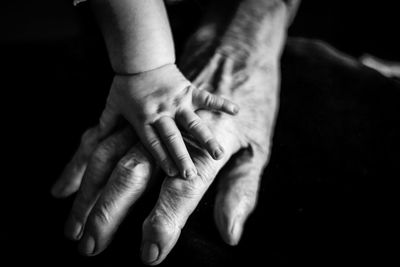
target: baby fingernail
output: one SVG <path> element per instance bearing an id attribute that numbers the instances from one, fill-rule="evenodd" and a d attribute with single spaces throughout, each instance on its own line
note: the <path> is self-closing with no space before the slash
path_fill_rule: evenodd
<path id="1" fill-rule="evenodd" d="M 224 153 L 224 151 L 222 147 L 221 146 L 215 150 L 214 153 L 214 158 L 217 159 L 223 158 L 222 157 Z"/>
<path id="2" fill-rule="evenodd" d="M 186 170 L 184 175 L 186 179 L 190 179 L 195 178 L 197 174 L 196 171 L 192 170 L 194 169 L 188 169 L 190 170 Z"/>
<path id="3" fill-rule="evenodd" d="M 173 166 L 169 166 L 168 169 L 168 175 L 171 176 L 176 176 L 178 174 L 178 170 Z"/>
<path id="4" fill-rule="evenodd" d="M 91 255 L 94 253 L 95 247 L 95 242 L 94 238 L 90 235 L 85 235 L 85 236 L 82 240 L 79 245 L 79 250 L 82 254 L 87 255 Z"/>
<path id="5" fill-rule="evenodd" d="M 163 170 L 165 171 L 168 176 L 176 176 L 179 172 L 173 163 L 168 160 L 169 159 L 165 159 L 161 162 L 161 166 L 163 166 Z"/>
<path id="6" fill-rule="evenodd" d="M 155 243 L 145 242 L 142 248 L 142 254 L 141 256 L 144 263 L 150 264 L 154 262 L 158 259 L 159 255 L 159 249 L 157 245 Z"/>

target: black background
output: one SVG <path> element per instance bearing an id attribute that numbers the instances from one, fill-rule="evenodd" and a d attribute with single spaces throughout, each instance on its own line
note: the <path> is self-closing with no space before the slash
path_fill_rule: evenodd
<path id="1" fill-rule="evenodd" d="M 3 266 L 11 265 L 6 259 L 14 261 L 26 260 L 30 263 L 77 264 L 97 264 L 131 262 L 133 266 L 139 263 L 140 227 L 154 200 L 153 195 L 141 201 L 123 225 L 111 247 L 103 254 L 95 258 L 85 258 L 78 255 L 75 245 L 63 238 L 63 224 L 72 201 L 53 200 L 49 193 L 50 187 L 77 146 L 81 133 L 88 127 L 95 124 L 102 108 L 112 76 L 105 51 L 87 7 L 73 8 L 68 1 L 37 1 L 6 1 L 0 8 L 0 71 L 2 110 L 3 158 L 1 192 L 2 199 L 0 260 Z M 265 264 L 290 263 L 353 263 L 390 261 L 395 254 L 390 242 L 395 241 L 391 218 L 396 211 L 393 201 L 395 185 L 393 181 L 398 177 L 395 161 L 399 157 L 392 143 L 386 144 L 388 149 L 378 148 L 383 129 L 368 126 L 362 131 L 337 139 L 328 126 L 319 126 L 311 120 L 308 130 L 287 127 L 291 118 L 284 110 L 278 120 L 276 138 L 270 165 L 265 174 L 258 211 L 251 218 L 241 244 L 236 249 L 223 245 L 212 222 L 213 188 L 208 194 L 198 210 L 191 217 L 181 239 L 165 263 L 173 265 L 192 263 L 215 265 L 262 260 Z M 387 59 L 400 61 L 399 16 L 394 1 L 328 1 L 304 0 L 289 35 L 322 39 L 356 57 L 368 53 Z M 191 1 L 171 9 L 171 15 L 185 9 L 184 19 L 191 21 L 200 16 L 202 7 Z M 336 122 L 342 118 L 329 118 L 336 126 L 335 133 L 352 131 Z M 184 36 L 193 28 L 188 24 L 175 30 L 177 35 Z M 392 133 L 398 133 L 396 114 L 389 113 L 391 119 Z M 365 108 L 372 117 L 378 105 L 371 104 Z M 312 104 L 304 102 L 309 108 L 305 114 L 312 114 Z M 377 96 L 387 93 L 382 89 L 376 91 Z M 299 130 L 289 134 L 285 130 Z"/>

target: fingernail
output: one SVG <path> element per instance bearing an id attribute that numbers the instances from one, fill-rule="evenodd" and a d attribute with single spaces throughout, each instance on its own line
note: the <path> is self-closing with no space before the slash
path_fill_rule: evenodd
<path id="1" fill-rule="evenodd" d="M 69 217 L 65 226 L 65 234 L 67 238 L 74 240 L 79 240 L 81 236 L 82 230 L 82 224 L 76 220 L 72 215 L 71 217 Z"/>
<path id="2" fill-rule="evenodd" d="M 222 158 L 223 154 L 224 156 L 224 151 L 222 147 L 220 145 L 219 148 L 217 148 L 214 152 L 214 159 L 218 159 Z"/>
<path id="3" fill-rule="evenodd" d="M 197 173 L 197 172 L 192 169 L 188 169 L 190 170 L 186 170 L 184 174 L 185 178 L 187 179 L 191 179 L 196 177 Z"/>
<path id="4" fill-rule="evenodd" d="M 93 254 L 95 249 L 95 242 L 94 238 L 90 235 L 85 235 L 83 239 L 81 241 L 78 248 L 79 252 L 85 255 L 89 255 L 88 256 Z"/>
<path id="5" fill-rule="evenodd" d="M 72 230 L 73 236 L 72 236 L 75 240 L 79 240 L 81 238 L 82 232 L 82 228 L 83 228 L 81 223 L 77 222 L 76 222 L 73 228 L 73 232 Z"/>
<path id="6" fill-rule="evenodd" d="M 168 169 L 168 176 L 175 176 L 179 173 L 177 169 L 173 166 L 169 166 Z"/>
<path id="7" fill-rule="evenodd" d="M 159 254 L 159 249 L 157 245 L 155 243 L 145 242 L 142 248 L 142 254 L 141 256 L 144 263 L 150 264 L 158 260 Z"/>
<path id="8" fill-rule="evenodd" d="M 230 245 L 234 246 L 238 244 L 241 236 L 242 231 L 242 227 L 238 220 L 234 220 L 236 221 L 234 222 L 230 232 Z"/>
<path id="9" fill-rule="evenodd" d="M 239 107 L 235 106 L 234 106 L 232 110 L 234 114 L 237 114 L 239 111 Z"/>

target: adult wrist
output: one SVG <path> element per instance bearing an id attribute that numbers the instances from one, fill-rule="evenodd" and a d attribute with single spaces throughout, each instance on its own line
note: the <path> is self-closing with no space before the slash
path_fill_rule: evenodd
<path id="1" fill-rule="evenodd" d="M 279 60 L 284 40 L 286 36 L 287 13 L 287 8 L 285 4 L 282 0 L 248 0 L 242 2 L 239 6 L 237 11 L 233 19 L 224 34 L 220 40 L 219 53 L 232 57 L 236 60 L 243 62 L 249 62 L 258 65 L 270 64 Z"/>

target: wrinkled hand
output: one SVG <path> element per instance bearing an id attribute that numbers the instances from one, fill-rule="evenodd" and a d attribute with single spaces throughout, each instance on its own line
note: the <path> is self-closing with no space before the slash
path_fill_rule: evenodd
<path id="1" fill-rule="evenodd" d="M 209 129 L 197 115 L 195 111 L 201 109 L 206 109 L 220 111 L 233 115 L 238 112 L 238 107 L 229 101 L 204 90 L 200 90 L 191 84 L 182 74 L 174 64 L 169 64 L 156 69 L 132 75 L 115 75 L 105 109 L 100 119 L 100 136 L 108 136 L 114 129 L 121 114 L 134 128 L 141 141 L 157 162 L 169 176 L 175 176 L 179 172 L 183 178 L 192 178 L 196 176 L 197 171 L 192 161 L 182 138 L 178 125 L 194 136 L 200 145 L 205 148 L 214 159 L 222 158 L 224 151 Z"/>
<path id="2" fill-rule="evenodd" d="M 246 219 L 255 207 L 261 174 L 268 160 L 270 143 L 277 105 L 278 83 L 278 66 L 273 61 L 270 66 L 261 67 L 237 61 L 234 54 L 225 57 L 220 51 L 212 52 L 201 47 L 202 42 L 194 38 L 188 47 L 198 52 L 185 60 L 184 69 L 194 81 L 195 86 L 207 88 L 215 94 L 227 96 L 241 106 L 241 112 L 236 116 L 202 110 L 196 113 L 206 123 L 216 138 L 225 149 L 225 154 L 222 160 L 216 162 L 205 149 L 198 145 L 193 136 L 185 135 L 185 142 L 199 174 L 193 179 L 183 179 L 179 177 L 168 177 L 164 179 L 158 201 L 143 224 L 142 251 L 142 258 L 145 263 L 153 265 L 163 261 L 175 244 L 185 223 L 220 170 L 230 158 L 233 162 L 232 168 L 222 173 L 215 205 L 215 221 L 223 239 L 229 244 L 234 245 L 239 242 Z M 66 235 L 75 240 L 80 240 L 80 251 L 88 256 L 98 254 L 106 248 L 117 228 L 130 208 L 151 183 L 152 175 L 155 166 L 150 156 L 140 144 L 133 145 L 131 130 L 126 129 L 112 135 L 103 141 L 99 141 L 99 128 L 95 127 L 87 131 L 83 136 L 81 144 L 76 154 L 53 189 L 54 196 L 68 196 L 79 189 L 70 216 L 66 225 Z M 205 65 L 200 63 L 206 54 L 211 55 Z"/>

